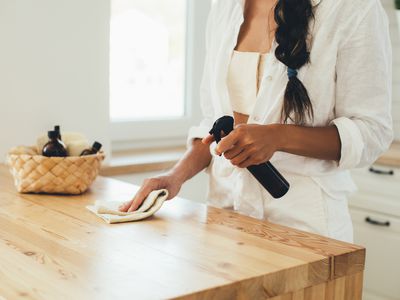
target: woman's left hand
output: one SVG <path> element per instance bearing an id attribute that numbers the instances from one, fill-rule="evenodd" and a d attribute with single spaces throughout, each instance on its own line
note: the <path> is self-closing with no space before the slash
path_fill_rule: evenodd
<path id="1" fill-rule="evenodd" d="M 240 124 L 236 126 L 232 132 L 221 140 L 216 148 L 216 153 L 219 155 L 224 154 L 224 157 L 230 160 L 232 164 L 241 168 L 246 168 L 252 165 L 257 165 L 268 161 L 276 151 L 278 151 L 281 138 L 279 127 L 279 124 L 264 125 L 250 124 Z M 203 142 L 210 143 L 213 139 L 209 136 L 203 139 Z"/>

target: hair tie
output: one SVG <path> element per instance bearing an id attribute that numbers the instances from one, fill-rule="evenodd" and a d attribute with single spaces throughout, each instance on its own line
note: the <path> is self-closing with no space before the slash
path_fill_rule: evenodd
<path id="1" fill-rule="evenodd" d="M 288 66 L 287 73 L 289 79 L 293 77 L 297 77 L 298 72 L 297 71 L 296 69 L 293 69 L 289 67 Z"/>

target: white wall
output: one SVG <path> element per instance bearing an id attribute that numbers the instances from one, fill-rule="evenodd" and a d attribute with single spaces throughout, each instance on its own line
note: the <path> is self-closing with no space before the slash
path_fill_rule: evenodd
<path id="1" fill-rule="evenodd" d="M 5 154 L 10 147 L 21 144 L 34 144 L 37 135 L 44 133 L 55 124 L 60 124 L 65 131 L 80 131 L 86 134 L 90 140 L 96 139 L 104 144 L 106 149 L 109 148 L 108 119 L 108 89 L 109 19 L 110 9 L 108 0 L 0 0 L 0 147 L 0 161 L 4 160 Z"/>
<path id="2" fill-rule="evenodd" d="M 100 140 L 109 150 L 108 117 L 108 72 L 109 24 L 110 4 L 108 0 L 0 0 L 0 161 L 3 161 L 5 154 L 10 147 L 20 144 L 33 144 L 37 135 L 45 132 L 55 124 L 60 124 L 63 130 L 82 131 L 92 140 Z M 396 138 L 400 140 L 400 34 L 397 27 L 393 0 L 382 0 L 389 16 L 391 27 L 394 58 L 394 73 L 393 110 Z M 198 92 L 198 86 L 193 88 Z"/>
<path id="3" fill-rule="evenodd" d="M 400 140 L 400 34 L 398 25 L 398 21 L 396 17 L 396 11 L 394 5 L 394 0 L 381 0 L 389 18 L 390 26 L 391 37 L 393 52 L 393 109 L 392 108 L 393 115 L 395 138 L 396 140 Z"/>

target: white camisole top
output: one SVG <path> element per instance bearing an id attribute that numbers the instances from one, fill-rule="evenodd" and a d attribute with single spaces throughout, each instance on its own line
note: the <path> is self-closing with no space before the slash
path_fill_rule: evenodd
<path id="1" fill-rule="evenodd" d="M 256 52 L 242 52 L 234 50 L 231 59 L 228 72 L 227 85 L 232 108 L 235 112 L 247 115 L 251 114 L 255 105 L 258 91 L 263 73 L 264 71 L 265 59 L 268 53 L 263 54 Z"/>

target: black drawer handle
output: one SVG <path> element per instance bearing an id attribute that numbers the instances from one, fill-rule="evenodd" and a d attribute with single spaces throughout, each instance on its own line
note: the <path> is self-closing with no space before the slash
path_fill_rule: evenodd
<path id="1" fill-rule="evenodd" d="M 385 171 L 376 169 L 372 167 L 370 167 L 369 171 L 372 173 L 382 175 L 388 175 L 392 176 L 394 175 L 394 171 L 393 170 Z"/>
<path id="2" fill-rule="evenodd" d="M 390 222 L 389 221 L 383 222 L 382 222 L 375 220 L 371 219 L 373 218 L 367 217 L 366 217 L 365 221 L 370 224 L 378 226 L 388 227 L 390 226 Z"/>

